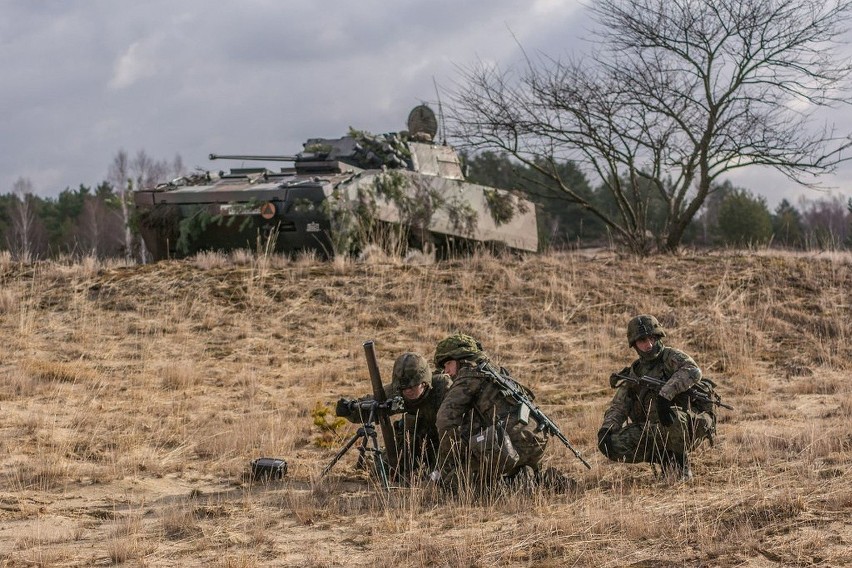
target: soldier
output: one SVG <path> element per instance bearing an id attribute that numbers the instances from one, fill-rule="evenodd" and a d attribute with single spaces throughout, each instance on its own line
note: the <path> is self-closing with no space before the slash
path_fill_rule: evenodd
<path id="1" fill-rule="evenodd" d="M 687 480 L 693 478 L 687 455 L 705 439 L 711 440 L 715 430 L 715 416 L 711 408 L 697 408 L 690 403 L 685 391 L 700 381 L 703 376 L 695 361 L 683 352 L 664 345 L 662 340 L 666 335 L 657 319 L 650 315 L 639 315 L 630 320 L 627 327 L 628 343 L 640 356 L 632 365 L 622 370 L 619 374 L 637 377 L 648 376 L 664 380 L 665 384 L 658 393 L 619 379 L 615 373 L 610 378 L 611 386 L 617 390 L 604 416 L 603 424 L 598 433 L 598 448 L 611 460 L 633 463 L 646 462 L 660 465 L 666 477 Z"/>
<path id="2" fill-rule="evenodd" d="M 388 397 L 401 396 L 404 402 L 404 415 L 394 423 L 394 435 L 399 456 L 396 478 L 402 481 L 421 472 L 425 474 L 434 469 L 439 442 L 436 420 L 438 409 L 452 381 L 449 376 L 439 372 L 433 374 L 426 359 L 419 354 L 407 352 L 397 358 L 394 364 L 391 384 L 383 387 Z M 345 418 L 351 422 L 360 422 L 362 418 L 357 410 L 352 410 L 352 401 L 341 397 L 336 406 L 336 415 Z M 366 397 L 361 400 L 368 400 L 373 397 Z"/>
<path id="3" fill-rule="evenodd" d="M 457 333 L 446 338 L 437 344 L 434 363 L 454 380 L 437 414 L 437 425 L 440 441 L 438 460 L 439 468 L 431 474 L 431 478 L 457 488 L 463 474 L 470 481 L 487 487 L 502 476 L 511 479 L 529 465 L 536 477 L 540 476 L 540 464 L 547 442 L 546 435 L 535 431 L 535 423 L 531 419 L 526 425 L 519 419 L 521 409 L 507 401 L 491 377 L 476 366 L 489 360 L 480 343 L 468 335 Z M 502 368 L 498 372 L 509 378 L 509 372 Z M 529 396 L 534 397 L 529 390 L 521 386 Z"/>

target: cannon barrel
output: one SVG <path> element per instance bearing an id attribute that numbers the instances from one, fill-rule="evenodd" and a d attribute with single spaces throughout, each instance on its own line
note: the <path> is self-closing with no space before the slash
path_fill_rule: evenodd
<path id="1" fill-rule="evenodd" d="M 297 160 L 297 156 L 275 156 L 253 155 L 228 155 L 212 154 L 209 154 L 209 160 L 225 159 L 259 161 L 280 161 L 293 162 Z"/>

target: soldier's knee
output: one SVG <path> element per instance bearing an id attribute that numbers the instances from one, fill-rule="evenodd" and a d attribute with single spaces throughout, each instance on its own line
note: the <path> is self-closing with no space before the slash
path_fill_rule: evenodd
<path id="1" fill-rule="evenodd" d="M 617 461 L 617 459 L 613 453 L 613 448 L 611 438 L 611 434 L 607 435 L 598 441 L 598 448 L 601 453 L 610 460 Z"/>
<path id="2" fill-rule="evenodd" d="M 606 427 L 602 427 L 598 432 L 597 436 L 598 442 L 597 446 L 600 452 L 609 459 L 614 459 L 611 457 L 612 445 L 612 438 L 613 432 L 611 428 Z"/>

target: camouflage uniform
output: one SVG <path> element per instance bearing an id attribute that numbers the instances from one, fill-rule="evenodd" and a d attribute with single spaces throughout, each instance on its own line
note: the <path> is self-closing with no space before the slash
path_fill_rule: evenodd
<path id="1" fill-rule="evenodd" d="M 598 434 L 599 448 L 610 460 L 633 463 L 644 462 L 656 463 L 685 477 L 691 477 L 687 455 L 705 439 L 712 439 L 715 429 L 715 418 L 711 413 L 698 411 L 691 406 L 688 396 L 682 393 L 701 380 L 701 371 L 694 360 L 684 352 L 663 345 L 662 339 L 665 335 L 654 316 L 638 316 L 630 322 L 636 324 L 637 320 L 648 325 L 628 325 L 628 338 L 631 348 L 642 337 L 655 337 L 655 344 L 650 353 L 639 352 L 640 358 L 619 373 L 636 377 L 649 376 L 667 381 L 658 394 L 649 389 L 620 380 L 613 374 L 610 379 L 611 386 L 617 390 L 605 414 L 602 426 Z M 660 416 L 661 411 L 669 416 Z"/>
<path id="2" fill-rule="evenodd" d="M 449 376 L 442 373 L 429 373 L 429 377 L 420 377 L 426 386 L 425 392 L 416 400 L 409 400 L 404 397 L 404 415 L 393 423 L 395 441 L 399 455 L 396 477 L 400 480 L 421 472 L 426 473 L 436 467 L 439 438 L 436 422 L 437 413 L 443 399 L 452 382 Z M 402 396 L 402 389 L 408 384 L 402 374 L 407 370 L 399 368 L 401 364 L 413 359 L 414 354 L 406 353 L 398 358 L 394 368 L 394 380 L 383 387 L 387 397 Z M 342 399 L 337 403 L 336 414 L 354 423 L 361 422 L 366 418 L 361 416 L 357 409 L 353 411 L 348 408 L 347 399 Z M 422 357 L 416 355 L 428 369 L 428 365 Z M 360 400 L 371 400 L 373 396 L 367 396 Z"/>
<path id="3" fill-rule="evenodd" d="M 435 373 L 432 377 L 431 384 L 424 395 L 416 401 L 405 400 L 405 413 L 402 418 L 394 423 L 396 443 L 401 456 L 398 469 L 401 475 L 408 475 L 421 470 L 427 473 L 436 467 L 439 442 L 439 435 L 437 425 L 437 417 L 440 406 L 453 382 L 447 374 Z"/>
<path id="4" fill-rule="evenodd" d="M 470 340 L 475 347 L 466 352 L 456 353 L 442 348 L 442 342 L 437 350 L 435 363 L 440 367 L 449 359 L 457 360 L 460 366 L 438 412 L 437 425 L 440 441 L 438 460 L 442 477 L 447 478 L 463 470 L 467 475 L 488 481 L 505 474 L 511 478 L 528 465 L 537 473 L 548 440 L 544 434 L 536 432 L 534 419 L 523 425 L 518 419 L 518 406 L 509 402 L 488 374 L 477 369 L 477 364 L 489 361 L 477 342 L 468 336 L 458 334 L 444 341 L 460 338 L 464 341 Z M 507 434 L 517 455 L 485 464 L 488 456 L 479 458 L 469 450 L 468 443 L 472 436 L 495 424 Z M 510 378 L 506 369 L 499 369 L 502 375 Z M 532 399 L 533 394 L 524 388 Z"/>

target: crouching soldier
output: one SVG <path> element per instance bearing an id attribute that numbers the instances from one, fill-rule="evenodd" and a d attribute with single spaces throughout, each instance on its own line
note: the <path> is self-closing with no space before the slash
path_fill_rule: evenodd
<path id="1" fill-rule="evenodd" d="M 692 387 L 712 388 L 712 382 L 702 379 L 702 373 L 694 360 L 684 352 L 664 345 L 662 340 L 666 335 L 657 318 L 649 315 L 639 315 L 630 320 L 627 327 L 628 344 L 640 357 L 628 367 L 610 377 L 611 386 L 617 390 L 604 416 L 603 423 L 598 433 L 598 446 L 601 452 L 611 460 L 633 463 L 646 462 L 660 465 L 664 474 L 670 478 L 689 480 L 693 475 L 689 463 L 689 453 L 705 439 L 712 441 L 716 422 L 712 403 L 705 406 L 694 403 L 685 392 Z M 642 377 L 652 377 L 661 387 L 654 388 L 636 380 Z"/>
<path id="2" fill-rule="evenodd" d="M 397 467 L 393 477 L 398 481 L 411 481 L 418 477 L 424 477 L 435 468 L 439 442 L 438 432 L 436 422 L 438 410 L 444 397 L 452 382 L 449 376 L 442 373 L 433 374 L 425 358 L 415 353 L 407 352 L 397 358 L 393 367 L 391 384 L 383 386 L 388 397 L 401 396 L 404 403 L 404 415 L 394 422 L 394 436 L 398 453 Z M 341 398 L 336 404 L 336 415 L 345 418 L 351 422 L 359 422 L 364 419 L 350 399 Z M 360 400 L 368 400 L 373 397 L 365 397 Z"/>
<path id="3" fill-rule="evenodd" d="M 493 367 L 479 342 L 467 335 L 458 333 L 446 338 L 437 344 L 434 360 L 435 365 L 451 377 L 453 382 L 446 395 L 437 416 L 437 429 L 440 436 L 438 467 L 430 477 L 454 489 L 466 485 L 477 489 L 489 487 L 502 478 L 510 480 L 528 467 L 537 480 L 541 478 L 541 462 L 548 438 L 537 430 L 534 420 L 523 422 L 519 406 L 508 400 L 489 372 L 497 372 L 513 381 L 506 370 Z M 527 388 L 518 385 L 531 398 L 535 397 Z"/>

